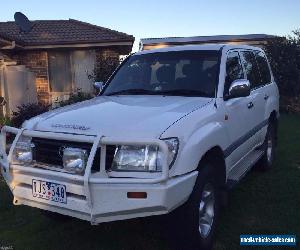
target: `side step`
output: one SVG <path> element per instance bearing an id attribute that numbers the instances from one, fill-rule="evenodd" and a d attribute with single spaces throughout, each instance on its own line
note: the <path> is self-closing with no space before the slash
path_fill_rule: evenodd
<path id="1" fill-rule="evenodd" d="M 254 150 L 243 159 L 234 167 L 231 169 L 228 175 L 228 177 L 227 184 L 230 189 L 232 187 L 239 182 L 259 159 L 260 159 L 264 152 L 263 150 Z"/>

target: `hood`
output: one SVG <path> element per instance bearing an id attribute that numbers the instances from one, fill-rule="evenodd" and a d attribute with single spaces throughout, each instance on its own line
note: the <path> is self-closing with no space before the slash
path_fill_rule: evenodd
<path id="1" fill-rule="evenodd" d="M 54 110 L 43 114 L 32 119 L 24 123 L 25 128 L 42 131 L 62 132 L 91 135 L 101 134 L 105 136 L 141 136 L 149 138 L 157 138 L 171 125 L 189 113 L 205 105 L 211 101 L 211 98 L 191 97 L 167 96 L 135 96 L 100 96 L 87 101 Z"/>

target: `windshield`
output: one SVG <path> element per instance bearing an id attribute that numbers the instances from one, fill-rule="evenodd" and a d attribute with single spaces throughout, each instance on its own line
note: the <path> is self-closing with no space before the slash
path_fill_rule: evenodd
<path id="1" fill-rule="evenodd" d="M 176 95 L 191 96 L 214 97 L 215 89 L 217 84 L 219 63 L 219 58 L 218 51 L 173 51 L 167 52 L 151 53 L 131 56 L 120 68 L 107 85 L 102 95 L 137 95 L 141 94 L 150 95 Z"/>

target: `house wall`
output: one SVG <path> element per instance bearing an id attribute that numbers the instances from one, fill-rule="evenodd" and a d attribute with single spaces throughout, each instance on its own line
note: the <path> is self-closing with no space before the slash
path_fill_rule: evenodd
<path id="1" fill-rule="evenodd" d="M 48 56 L 46 51 L 21 51 L 19 52 L 13 56 L 13 58 L 18 64 L 23 65 L 24 65 L 34 73 L 36 78 L 36 84 L 38 99 L 38 101 L 44 103 L 48 104 L 50 101 L 50 90 L 49 86 L 48 65 Z"/>
<path id="2" fill-rule="evenodd" d="M 4 81 L 3 66 L 1 58 L 1 54 L 0 56 L 0 96 L 3 97 L 4 97 Z M 0 105 L 0 118 L 2 118 L 4 114 L 4 107 Z M 1 123 L 0 126 L 1 128 Z"/>
<path id="3" fill-rule="evenodd" d="M 44 50 L 36 50 L 32 51 L 20 51 L 16 52 L 12 55 L 9 56 L 16 61 L 18 65 L 24 65 L 34 73 L 36 78 L 36 82 L 35 82 L 37 90 L 38 101 L 42 103 L 50 104 L 52 101 L 52 95 L 50 91 L 49 79 L 48 56 L 48 52 Z M 119 51 L 115 48 L 95 48 L 97 49 L 90 49 L 95 52 L 95 58 L 96 62 L 102 57 L 113 57 L 119 60 L 119 55 L 120 55 Z M 71 65 L 72 69 L 73 71 L 73 65 Z M 57 93 L 54 94 L 57 95 Z"/>
<path id="4" fill-rule="evenodd" d="M 35 74 L 23 65 L 9 65 L 3 67 L 4 79 L 3 83 L 4 91 L 4 97 L 6 101 L 5 110 L 6 115 L 9 116 L 15 111 L 17 111 L 18 107 L 24 104 L 25 105 L 31 103 L 37 103 L 37 92 L 35 82 Z"/>
<path id="5" fill-rule="evenodd" d="M 120 53 L 115 50 L 111 48 L 107 48 L 109 49 L 98 49 L 94 50 L 96 51 L 96 62 L 98 59 L 99 61 L 101 57 L 106 57 L 104 58 L 110 57 L 114 58 L 119 59 Z"/>

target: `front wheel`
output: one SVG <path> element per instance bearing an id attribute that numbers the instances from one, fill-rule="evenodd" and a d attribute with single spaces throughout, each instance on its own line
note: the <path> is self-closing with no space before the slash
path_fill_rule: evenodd
<path id="1" fill-rule="evenodd" d="M 214 166 L 212 164 L 206 163 L 201 166 L 195 185 L 194 189 L 187 203 L 176 210 L 169 216 L 169 231 L 169 239 L 173 250 L 174 249 L 211 249 L 219 214 L 220 206 L 220 191 Z"/>

